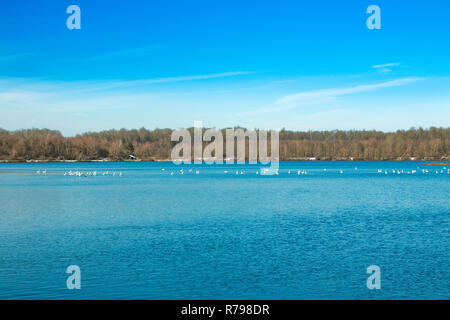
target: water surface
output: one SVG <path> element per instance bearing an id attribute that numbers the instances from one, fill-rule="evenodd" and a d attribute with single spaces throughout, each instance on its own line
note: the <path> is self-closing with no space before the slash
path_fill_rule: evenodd
<path id="1" fill-rule="evenodd" d="M 100 163 L 0 164 L 0 299 L 407 299 L 450 299 L 449 260 L 450 209 L 450 173 L 441 166 L 424 166 L 422 162 L 312 162 L 283 162 L 278 176 L 262 176 L 255 174 L 259 167 L 250 165 L 176 166 L 170 163 Z M 66 267 L 74 264 L 80 266 L 82 274 L 82 290 L 66 289 Z M 366 268 L 370 265 L 381 266 L 381 290 L 368 290 L 366 286 Z M 82 177 L 67 175 L 69 171 L 83 171 Z M 98 176 L 84 175 L 96 171 Z M 299 169 L 308 173 L 297 175 Z M 46 174 L 36 173 L 46 169 Z"/>

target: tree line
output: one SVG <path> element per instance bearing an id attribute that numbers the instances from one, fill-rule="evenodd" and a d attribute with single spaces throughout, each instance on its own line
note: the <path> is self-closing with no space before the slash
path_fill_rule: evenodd
<path id="1" fill-rule="evenodd" d="M 58 131 L 46 129 L 33 129 L 10 131 L 0 129 L 0 160 L 15 161 L 40 160 L 56 161 L 71 160 L 81 161 L 100 160 L 118 161 L 130 159 L 130 155 L 145 161 L 166 160 L 170 159 L 172 147 L 178 142 L 171 142 L 172 129 L 160 129 L 150 130 L 142 128 L 131 130 L 124 129 L 85 133 L 72 137 L 65 137 Z M 450 128 L 441 128 L 431 127 L 427 129 L 414 128 L 392 132 L 357 130 L 344 131 L 340 130 L 324 131 L 292 131 L 283 129 L 279 132 L 280 146 L 280 160 L 302 160 L 313 158 L 320 160 L 426 160 L 438 160 L 447 159 L 450 140 Z M 225 128 L 222 134 L 225 138 Z"/>

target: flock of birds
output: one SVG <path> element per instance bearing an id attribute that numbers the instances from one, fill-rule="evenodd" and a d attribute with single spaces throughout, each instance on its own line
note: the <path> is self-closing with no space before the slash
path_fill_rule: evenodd
<path id="1" fill-rule="evenodd" d="M 104 171 L 105 172 L 93 171 L 75 171 L 69 170 L 71 171 L 64 172 L 63 175 L 66 176 L 86 177 L 93 176 L 113 176 L 117 176 L 121 177 L 122 176 L 122 172 Z M 43 170 L 37 170 L 36 173 L 45 175 L 47 174 L 47 170 L 45 169 Z"/>
<path id="2" fill-rule="evenodd" d="M 440 174 L 450 174 L 450 169 L 444 167 L 439 170 L 430 170 L 417 167 L 418 168 L 413 170 L 395 169 L 378 169 L 376 173 L 386 175 L 390 174 L 399 175 L 405 174 L 409 175 L 420 174 L 427 174 L 431 173 Z M 108 171 L 74 171 L 70 170 L 63 173 L 64 176 L 86 177 L 93 176 L 117 176 L 122 177 L 122 172 Z M 170 172 L 170 176 L 174 176 L 175 174 L 184 175 L 185 173 L 199 175 L 201 170 L 196 170 L 192 169 L 181 169 L 177 171 L 171 170 Z M 279 169 L 260 168 L 260 171 L 256 171 L 256 175 L 280 175 Z M 287 175 L 308 175 L 308 169 L 287 169 Z M 239 170 L 224 170 L 224 174 L 246 175 L 247 171 L 243 169 Z M 35 171 L 37 174 L 46 175 L 47 173 L 47 169 Z M 344 174 L 344 169 L 338 169 L 339 174 Z M 327 173 L 327 167 L 322 170 Z M 162 168 L 161 171 L 165 172 L 166 168 Z M 358 171 L 357 166 L 353 170 Z M 336 170 L 330 170 L 333 172 Z"/>
<path id="3" fill-rule="evenodd" d="M 399 175 L 404 174 L 410 175 L 411 174 L 421 173 L 424 174 L 433 173 L 433 170 L 421 169 L 418 166 L 416 170 L 392 169 L 377 169 L 378 174 L 384 174 L 386 175 L 391 174 L 395 174 Z M 273 170 L 265 168 L 260 170 L 261 171 L 256 171 L 256 175 L 279 175 L 279 169 L 273 169 Z M 288 175 L 307 175 L 309 170 L 305 169 L 288 169 L 287 172 Z M 224 170 L 223 172 L 226 174 L 244 175 L 247 173 L 246 170 Z M 440 170 L 435 170 L 435 174 L 450 174 L 450 169 L 444 167 Z M 199 170 L 190 169 L 186 172 L 191 173 L 200 174 Z M 180 169 L 177 174 L 184 175 L 185 173 L 185 169 Z M 171 170 L 169 175 L 174 176 L 178 172 Z M 344 174 L 344 169 L 338 169 L 339 174 Z M 323 171 L 327 173 L 327 168 L 324 168 Z M 166 171 L 166 169 L 162 167 L 161 171 Z M 358 169 L 356 166 L 354 169 L 356 172 Z"/>
<path id="4" fill-rule="evenodd" d="M 414 174 L 422 172 L 420 173 L 424 174 L 433 173 L 433 170 L 431 171 L 427 169 L 421 169 L 421 171 L 418 167 L 417 170 L 408 170 L 406 171 L 402 169 L 403 170 L 393 170 L 395 169 L 390 170 L 386 170 L 378 169 L 378 173 L 387 175 L 391 173 L 394 174 Z M 444 168 L 440 170 L 435 170 L 435 174 L 446 174 L 444 173 L 450 174 L 450 169 L 447 169 L 446 167 L 442 167 Z"/>
<path id="5" fill-rule="evenodd" d="M 269 169 L 266 168 L 261 170 L 261 175 L 267 175 L 272 174 L 279 175 L 279 169 L 274 169 L 273 171 Z M 247 173 L 246 170 L 235 170 L 235 175 L 244 175 Z M 307 170 L 298 170 L 297 175 L 303 174 L 307 174 Z M 180 175 L 184 175 L 185 172 L 184 169 L 180 169 L 179 172 Z M 190 173 L 194 173 L 194 169 L 190 169 L 186 172 Z M 224 173 L 227 174 L 232 173 L 232 172 L 228 170 L 224 170 Z M 200 170 L 195 170 L 196 175 L 200 174 Z M 172 171 L 171 170 L 170 174 L 172 177 L 175 173 L 176 172 Z M 259 175 L 260 171 L 256 171 L 256 174 Z M 165 168 L 162 168 L 161 171 L 165 171 Z M 291 174 L 291 170 L 289 170 L 288 174 Z"/>

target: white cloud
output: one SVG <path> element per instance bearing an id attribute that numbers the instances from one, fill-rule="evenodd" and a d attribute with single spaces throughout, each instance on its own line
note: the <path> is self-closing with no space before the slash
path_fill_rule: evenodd
<path id="1" fill-rule="evenodd" d="M 373 65 L 372 68 L 377 69 L 383 69 L 389 67 L 394 67 L 399 65 L 399 63 L 395 62 L 391 63 L 389 63 L 383 64 Z"/>
<path id="2" fill-rule="evenodd" d="M 375 84 L 362 85 L 344 88 L 339 88 L 323 89 L 287 95 L 281 98 L 268 107 L 259 110 L 243 113 L 244 114 L 252 114 L 268 112 L 276 112 L 306 106 L 328 103 L 335 101 L 338 97 L 346 95 L 372 91 L 392 87 L 402 86 L 422 80 L 422 78 L 416 77 L 411 77 L 407 78 L 402 78 L 398 79 Z"/>
<path id="3" fill-rule="evenodd" d="M 172 77 L 160 78 L 148 79 L 129 81 L 124 81 L 120 84 L 129 85 L 137 85 L 162 83 L 175 82 L 191 81 L 198 80 L 202 80 L 227 77 L 243 75 L 251 74 L 253 72 L 238 71 L 234 72 L 227 72 L 212 74 L 185 76 Z"/>
<path id="4" fill-rule="evenodd" d="M 156 78 L 133 80 L 123 80 L 75 81 L 71 82 L 55 81 L 47 82 L 36 79 L 0 79 L 0 93 L 9 90 L 15 91 L 19 88 L 24 88 L 31 91 L 38 92 L 55 92 L 55 90 L 61 93 L 90 93 L 112 90 L 116 91 L 118 89 L 122 88 L 127 90 L 131 87 L 140 88 L 147 85 L 184 82 L 222 78 L 229 77 L 252 74 L 254 72 L 244 71 L 233 71 L 220 73 L 171 77 Z"/>
<path id="5" fill-rule="evenodd" d="M 19 90 L 25 91 L 19 94 L 25 96 L 33 96 L 37 94 L 48 93 L 52 94 L 56 92 L 63 95 L 90 93 L 99 93 L 109 91 L 116 94 L 120 88 L 128 91 L 135 88 L 141 88 L 147 85 L 184 82 L 213 79 L 251 74 L 254 72 L 242 71 L 232 71 L 220 73 L 184 76 L 145 79 L 135 80 L 124 80 L 74 81 L 70 82 L 58 81 L 42 81 L 38 79 L 0 78 L 0 98 L 6 99 L 9 96 L 17 96 Z"/>

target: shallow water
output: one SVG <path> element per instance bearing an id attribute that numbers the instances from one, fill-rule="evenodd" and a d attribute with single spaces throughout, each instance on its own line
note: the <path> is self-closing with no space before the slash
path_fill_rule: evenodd
<path id="1" fill-rule="evenodd" d="M 450 265 L 450 174 L 440 166 L 424 166 L 422 162 L 282 162 L 279 176 L 257 176 L 258 165 L 176 166 L 170 163 L 108 163 L 0 164 L 0 299 L 322 299 L 450 299 L 449 269 Z M 77 265 L 81 267 L 82 290 L 67 290 L 65 269 L 70 265 Z M 368 265 L 378 265 L 381 269 L 381 290 L 369 290 L 366 286 Z M 82 177 L 63 175 L 70 170 L 84 172 Z M 98 171 L 97 176 L 84 177 L 84 173 Z M 297 169 L 307 170 L 307 174 L 297 175 Z M 36 174 L 37 170 L 47 169 L 47 174 Z"/>

